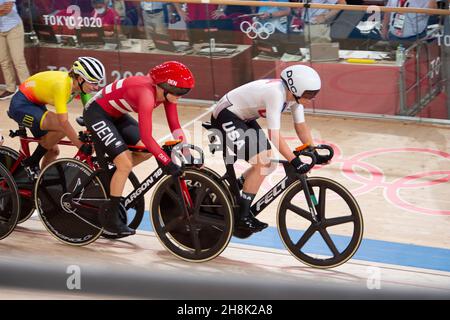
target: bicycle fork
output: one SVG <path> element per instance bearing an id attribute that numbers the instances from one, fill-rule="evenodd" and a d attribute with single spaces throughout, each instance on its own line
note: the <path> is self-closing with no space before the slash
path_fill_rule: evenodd
<path id="1" fill-rule="evenodd" d="M 305 195 L 306 199 L 312 218 L 316 223 L 319 222 L 318 214 L 316 208 L 318 204 L 318 203 L 317 199 L 314 193 L 314 191 L 307 181 L 307 177 L 306 174 L 302 174 L 301 176 L 300 174 L 300 181 L 302 185 Z"/>
<path id="2" fill-rule="evenodd" d="M 175 183 L 175 187 L 178 194 L 179 195 L 181 196 L 182 208 L 187 218 L 189 218 L 189 212 L 188 207 L 192 209 L 194 205 L 188 189 L 184 179 L 177 177 L 173 177 Z"/>

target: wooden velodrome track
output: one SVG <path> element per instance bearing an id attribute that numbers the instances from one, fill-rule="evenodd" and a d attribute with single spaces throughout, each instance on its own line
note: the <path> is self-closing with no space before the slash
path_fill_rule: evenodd
<path id="1" fill-rule="evenodd" d="M 106 270 L 138 270 L 149 274 L 159 272 L 197 276 L 223 277 L 260 276 L 266 281 L 286 281 L 300 285 L 312 281 L 316 284 L 334 285 L 340 288 L 354 288 L 382 292 L 388 289 L 400 289 L 406 292 L 430 292 L 450 298 L 450 126 L 410 123 L 383 120 L 368 120 L 326 116 L 306 115 L 316 141 L 333 145 L 337 153 L 332 163 L 325 167 L 314 169 L 311 175 L 332 178 L 347 187 L 356 197 L 364 217 L 364 239 L 355 257 L 343 265 L 331 270 L 316 270 L 301 264 L 285 250 L 276 230 L 276 215 L 277 201 L 261 214 L 261 220 L 268 222 L 270 227 L 246 240 L 233 239 L 229 246 L 219 257 L 206 263 L 196 264 L 181 261 L 165 250 L 151 231 L 148 220 L 136 236 L 117 241 L 100 239 L 86 247 L 77 248 L 64 245 L 51 236 L 36 216 L 19 226 L 9 237 L 0 242 L 0 260 L 4 262 L 65 265 L 97 266 Z M 224 171 L 220 156 L 208 153 L 206 133 L 200 126 L 201 121 L 210 120 L 206 107 L 180 107 L 180 119 L 185 131 L 190 134 L 192 143 L 203 148 L 207 157 L 206 165 L 220 172 Z M 13 280 L 0 291 L 0 298 L 96 298 L 133 296 L 124 292 L 120 294 L 56 291 L 36 287 L 32 290 L 20 285 L 15 289 Z M 5 138 L 4 145 L 17 149 L 19 140 L 7 137 L 9 129 L 16 129 L 17 124 L 6 116 L 9 101 L 0 101 L 0 127 Z M 154 116 L 154 136 L 162 141 L 169 137 L 163 109 L 159 108 Z M 282 132 L 292 148 L 298 145 L 291 123 L 291 116 L 287 114 L 283 116 Z M 153 159 L 134 170 L 141 180 L 156 166 Z M 278 170 L 263 183 L 262 190 L 267 191 L 282 177 L 282 171 Z M 69 107 L 72 123 L 77 126 L 74 120 L 82 111 L 77 101 Z M 72 157 L 75 149 L 63 146 L 60 157 Z M 146 196 L 146 211 L 149 205 L 150 191 Z M 199 294 L 200 298 L 213 298 L 215 294 L 203 296 Z M 238 171 L 242 171 L 246 164 L 237 165 Z M 2 273 L 0 277 L 8 277 Z"/>

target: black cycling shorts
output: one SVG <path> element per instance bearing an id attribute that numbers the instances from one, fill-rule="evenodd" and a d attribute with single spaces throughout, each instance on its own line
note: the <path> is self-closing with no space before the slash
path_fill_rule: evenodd
<path id="1" fill-rule="evenodd" d="M 224 153 L 227 163 L 233 163 L 238 159 L 248 161 L 261 152 L 272 149 L 266 135 L 256 120 L 245 121 L 240 119 L 239 117 L 227 109 L 223 109 L 217 116 L 217 118 L 211 117 L 211 123 L 214 129 L 218 131 L 221 147 Z"/>
<path id="2" fill-rule="evenodd" d="M 100 105 L 94 101 L 83 111 L 83 116 L 87 129 L 91 132 L 94 143 L 97 150 L 101 150 L 107 154 L 112 160 L 117 156 L 128 149 L 128 145 L 136 145 L 140 140 L 139 126 L 136 120 L 128 114 L 125 114 L 118 118 L 111 117 L 108 113 L 106 113 Z"/>

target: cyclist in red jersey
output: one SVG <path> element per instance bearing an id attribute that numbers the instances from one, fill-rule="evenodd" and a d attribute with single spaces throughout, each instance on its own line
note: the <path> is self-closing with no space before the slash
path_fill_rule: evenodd
<path id="1" fill-rule="evenodd" d="M 170 129 L 175 139 L 186 140 L 178 119 L 177 104 L 179 97 L 188 93 L 194 86 L 195 81 L 192 72 L 184 65 L 175 61 L 169 61 L 157 66 L 150 70 L 148 76 L 135 76 L 116 81 L 103 88 L 85 108 L 84 117 L 87 128 L 92 132 L 96 149 L 105 152 L 113 161 L 116 167 L 110 186 L 110 201 L 101 208 L 100 220 L 104 229 L 108 232 L 124 236 L 135 234 L 134 230 L 129 228 L 120 218 L 120 200 L 128 176 L 134 166 L 149 158 L 153 154 L 159 162 L 165 166 L 166 172 L 176 176 L 181 174 L 180 167 L 173 163 L 152 136 L 152 113 L 155 108 L 163 104 Z M 145 146 L 151 154 L 133 153 L 128 150 L 128 145 Z M 138 122 L 129 115 L 130 111 L 138 114 Z"/>

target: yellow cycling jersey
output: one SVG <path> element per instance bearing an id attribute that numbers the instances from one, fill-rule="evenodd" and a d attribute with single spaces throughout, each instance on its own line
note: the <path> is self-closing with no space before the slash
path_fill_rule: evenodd
<path id="1" fill-rule="evenodd" d="M 55 106 L 56 110 L 56 113 L 60 114 L 67 113 L 67 104 L 71 97 L 72 89 L 72 79 L 69 77 L 68 72 L 56 71 L 46 71 L 35 74 L 22 83 L 19 88 L 22 93 L 33 103 L 43 105 L 49 104 Z"/>

